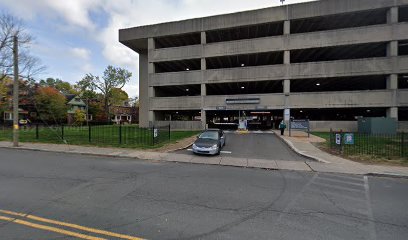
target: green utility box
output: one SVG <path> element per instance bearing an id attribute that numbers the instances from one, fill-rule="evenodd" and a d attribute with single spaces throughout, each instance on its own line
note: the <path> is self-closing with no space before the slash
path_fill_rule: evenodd
<path id="1" fill-rule="evenodd" d="M 397 134 L 397 121 L 393 118 L 383 118 L 377 117 L 379 118 L 360 118 L 358 121 L 358 133 L 375 134 L 382 134 L 393 135 Z"/>

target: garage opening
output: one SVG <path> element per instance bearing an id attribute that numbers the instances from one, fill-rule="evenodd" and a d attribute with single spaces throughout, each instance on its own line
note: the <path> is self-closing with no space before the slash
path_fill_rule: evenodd
<path id="1" fill-rule="evenodd" d="M 291 80 L 291 92 L 320 92 L 343 91 L 347 91 L 370 90 L 375 90 L 386 89 L 387 75 L 376 75 L 372 76 L 367 76 L 345 77 L 324 78 L 302 79 Z"/>
<path id="2" fill-rule="evenodd" d="M 398 75 L 398 88 L 401 89 L 408 89 L 408 73 L 404 73 L 406 74 L 402 74 Z"/>
<path id="3" fill-rule="evenodd" d="M 279 93 L 283 93 L 283 81 L 260 81 L 258 82 L 235 82 L 231 83 L 209 84 L 206 85 L 207 89 L 207 95 L 230 95 L 253 94 L 258 94 Z"/>
<path id="4" fill-rule="evenodd" d="M 207 43 L 223 42 L 228 41 L 233 41 L 238 40 L 259 38 L 266 37 L 274 36 L 283 35 L 283 27 L 284 23 L 283 22 L 278 22 L 261 24 L 231 28 L 227 29 L 213 30 L 206 32 L 206 37 Z"/>
<path id="5" fill-rule="evenodd" d="M 387 24 L 387 13 L 388 9 L 384 8 L 385 9 L 379 9 L 373 10 L 348 13 L 326 16 L 317 17 L 291 20 L 291 34 L 301 33 L 332 30 L 338 29 L 351 28 L 374 25 L 383 24 Z"/>
<path id="6" fill-rule="evenodd" d="M 283 118 L 283 110 L 222 110 L 216 111 L 207 111 L 207 123 L 209 128 L 216 128 L 226 130 L 237 130 L 240 124 L 240 120 L 242 121 L 246 121 L 246 125 L 248 130 L 266 130 L 277 129 L 280 122 Z"/>
<path id="7" fill-rule="evenodd" d="M 269 52 L 250 54 L 216 57 L 206 58 L 207 69 L 235 68 L 242 67 L 258 66 L 269 65 L 283 64 L 283 51 L 276 52 Z"/>
<path id="8" fill-rule="evenodd" d="M 408 40 L 403 40 L 405 41 L 399 41 L 398 44 L 398 55 L 402 56 L 407 55 L 408 55 Z"/>
<path id="9" fill-rule="evenodd" d="M 312 121 L 354 121 L 358 119 L 358 117 L 386 117 L 386 108 L 339 108 L 337 109 L 291 109 L 291 116 L 295 119 L 308 119 Z"/>
<path id="10" fill-rule="evenodd" d="M 356 59 L 370 58 L 379 57 L 386 57 L 387 51 L 387 42 L 381 42 L 379 43 L 358 44 L 352 45 L 347 45 L 330 47 L 318 48 L 314 48 L 294 50 L 290 52 L 290 58 L 292 63 L 314 62 L 339 60 Z"/>
<path id="11" fill-rule="evenodd" d="M 168 36 L 156 38 L 154 39 L 155 43 L 155 48 L 157 49 L 166 48 L 177 47 L 193 45 L 197 45 L 201 44 L 201 33 L 199 32 L 197 33 L 193 33 L 178 35 Z"/>
<path id="12" fill-rule="evenodd" d="M 176 72 L 188 71 L 201 70 L 201 59 L 188 59 L 188 60 L 168 61 L 158 62 L 154 63 L 155 71 L 155 73 Z"/>
<path id="13" fill-rule="evenodd" d="M 408 107 L 403 108 L 405 107 L 401 108 L 399 108 L 398 111 L 398 115 L 399 121 L 408 121 Z"/>
<path id="14" fill-rule="evenodd" d="M 191 96 L 200 96 L 201 94 L 201 85 L 178 85 L 174 86 L 164 86 L 154 87 L 155 93 L 155 97 L 170 97 Z"/>
<path id="15" fill-rule="evenodd" d="M 408 22 L 408 6 L 403 6 L 399 8 L 399 22 Z"/>

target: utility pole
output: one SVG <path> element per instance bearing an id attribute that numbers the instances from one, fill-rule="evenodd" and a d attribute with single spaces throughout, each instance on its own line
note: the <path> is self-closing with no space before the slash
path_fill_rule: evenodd
<path id="1" fill-rule="evenodd" d="M 19 80 L 18 59 L 18 37 L 14 35 L 13 40 L 13 46 L 14 68 L 14 73 L 13 94 L 13 147 L 18 147 L 19 143 Z"/>

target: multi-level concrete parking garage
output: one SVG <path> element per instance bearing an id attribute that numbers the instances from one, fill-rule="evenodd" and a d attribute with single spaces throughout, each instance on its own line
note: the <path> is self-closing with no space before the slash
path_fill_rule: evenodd
<path id="1" fill-rule="evenodd" d="M 360 117 L 388 117 L 399 119 L 399 129 L 408 129 L 408 0 L 322 0 L 318 1 L 208 17 L 119 30 L 120 42 L 139 53 L 140 81 L 140 126 L 146 126 L 154 122 L 171 121 L 175 128 L 202 128 L 206 125 L 229 128 L 236 127 L 240 116 L 249 119 L 249 128 L 274 128 L 282 118 L 310 119 L 314 130 L 338 129 L 355 130 L 357 126 L 356 119 Z"/>

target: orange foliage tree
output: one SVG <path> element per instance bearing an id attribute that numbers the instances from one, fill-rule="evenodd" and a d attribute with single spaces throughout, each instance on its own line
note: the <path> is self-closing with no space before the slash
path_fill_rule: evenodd
<path id="1" fill-rule="evenodd" d="M 67 111 L 66 98 L 59 91 L 54 88 L 50 87 L 41 87 L 38 88 L 34 98 L 35 100 L 35 105 L 38 113 L 41 120 L 46 121 L 50 123 L 60 123 L 66 121 Z"/>

